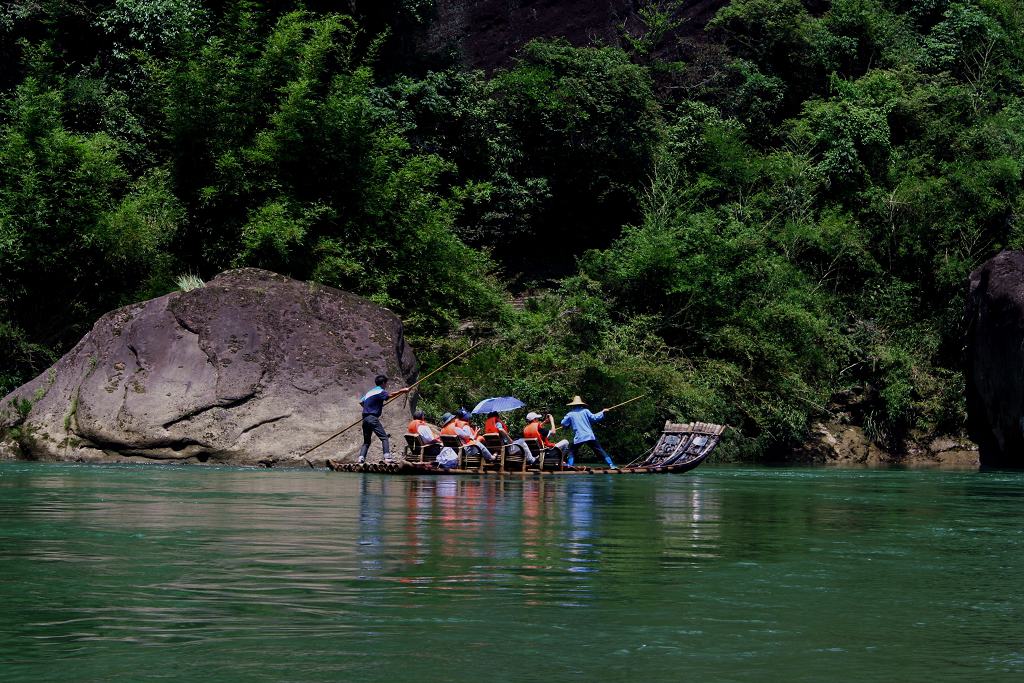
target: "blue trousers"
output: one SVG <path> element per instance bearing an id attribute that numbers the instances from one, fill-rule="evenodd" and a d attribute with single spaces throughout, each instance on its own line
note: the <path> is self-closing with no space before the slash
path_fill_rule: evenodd
<path id="1" fill-rule="evenodd" d="M 569 447 L 569 455 L 567 461 L 567 465 L 572 466 L 576 455 L 580 447 L 584 445 L 589 445 L 594 452 L 603 457 L 609 467 L 613 467 L 614 464 L 610 456 L 602 447 L 596 439 L 592 439 L 578 443 L 572 443 Z"/>
<path id="2" fill-rule="evenodd" d="M 374 415 L 363 415 L 362 420 L 362 429 L 364 442 L 360 449 L 358 459 L 360 463 L 364 462 L 370 446 L 372 437 L 375 433 L 382 442 L 383 453 L 386 458 L 390 457 L 390 448 L 389 435 L 381 423 L 379 417 Z"/>

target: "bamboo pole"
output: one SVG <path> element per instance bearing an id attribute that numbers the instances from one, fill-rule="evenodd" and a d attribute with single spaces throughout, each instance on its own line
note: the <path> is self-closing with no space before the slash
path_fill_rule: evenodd
<path id="1" fill-rule="evenodd" d="M 457 360 L 463 357 L 483 343 L 482 339 L 450 360 L 440 366 L 407 388 L 410 391 L 423 382 Z M 299 457 L 303 457 L 309 453 L 362 423 L 362 417 L 360 419 L 347 426 L 311 448 L 303 452 Z M 383 403 L 384 407 L 399 397 L 394 395 Z"/>
<path id="2" fill-rule="evenodd" d="M 645 397 L 650 394 L 646 393 L 635 397 L 623 402 L 610 407 L 602 409 L 602 412 L 606 412 L 623 406 L 638 400 Z"/>
<path id="3" fill-rule="evenodd" d="M 408 387 L 411 390 L 448 366 L 466 355 L 475 349 L 483 343 L 483 340 L 476 343 L 450 360 L 440 366 L 413 384 Z M 390 398 L 385 404 L 389 403 L 394 398 Z"/>

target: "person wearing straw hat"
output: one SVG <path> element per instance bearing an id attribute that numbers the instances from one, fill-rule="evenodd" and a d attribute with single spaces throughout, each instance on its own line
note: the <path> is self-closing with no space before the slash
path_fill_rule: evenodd
<path id="1" fill-rule="evenodd" d="M 581 446 L 588 445 L 594 452 L 603 457 L 610 468 L 617 469 L 612 459 L 597 440 L 593 430 L 593 424 L 604 419 L 605 410 L 595 413 L 591 412 L 586 404 L 579 395 L 575 395 L 571 402 L 566 405 L 571 409 L 561 421 L 562 426 L 570 427 L 573 431 L 573 440 L 569 448 L 569 454 L 566 465 L 573 466 L 575 456 Z"/>

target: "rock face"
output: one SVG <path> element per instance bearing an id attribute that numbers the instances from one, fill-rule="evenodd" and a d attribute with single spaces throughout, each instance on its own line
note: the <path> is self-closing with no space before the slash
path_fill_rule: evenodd
<path id="1" fill-rule="evenodd" d="M 878 467 L 895 466 L 924 468 L 977 469 L 979 465 L 979 450 L 977 445 L 962 435 L 935 434 L 924 430 L 912 430 L 884 448 L 870 438 L 865 427 L 869 421 L 870 405 L 875 399 L 872 388 L 860 386 L 833 395 L 828 405 L 828 418 L 812 424 L 806 441 L 792 453 L 788 461 L 806 463 L 853 467 Z"/>
<path id="2" fill-rule="evenodd" d="M 971 437 L 979 444 L 982 466 L 1024 468 L 1024 252 L 1004 251 L 988 261 L 970 275 L 967 307 L 966 364 L 968 423 Z"/>
<path id="3" fill-rule="evenodd" d="M 641 31 L 637 13 L 646 4 L 633 0 L 435 0 L 436 18 L 431 24 L 420 48 L 428 52 L 440 52 L 453 48 L 466 66 L 489 69 L 508 65 L 517 51 L 531 39 L 561 37 L 578 46 L 597 44 L 618 45 L 620 25 L 633 32 Z M 683 21 L 673 33 L 678 37 L 701 39 L 707 23 L 721 7 L 727 4 L 727 0 L 699 0 L 686 3 L 676 16 Z"/>
<path id="4" fill-rule="evenodd" d="M 860 426 L 839 421 L 812 424 L 810 437 L 797 454 L 797 459 L 811 463 L 841 466 L 858 466 L 875 467 L 893 465 L 930 468 L 974 469 L 979 466 L 978 446 L 965 439 L 944 436 L 907 442 L 899 453 L 894 453 L 881 448 L 871 440 Z"/>
<path id="5" fill-rule="evenodd" d="M 36 459 L 111 462 L 152 461 L 280 466 L 322 465 L 327 458 L 353 459 L 362 439 L 359 426 L 301 459 L 302 452 L 360 417 L 358 399 L 381 371 L 390 376 L 396 389 L 416 379 L 417 365 L 398 316 L 360 297 L 254 268 L 225 272 L 200 289 L 178 292 L 107 313 L 90 332 L 48 371 L 5 398 L 0 406 L 0 429 L 6 429 L 8 455 Z M 400 441 L 410 409 L 400 399 L 384 410 L 384 426 Z M 375 443 L 370 457 L 379 457 L 381 447 Z"/>

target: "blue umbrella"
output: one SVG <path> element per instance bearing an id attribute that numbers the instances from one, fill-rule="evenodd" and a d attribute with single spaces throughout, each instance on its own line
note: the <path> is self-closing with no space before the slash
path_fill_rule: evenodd
<path id="1" fill-rule="evenodd" d="M 514 397 L 496 397 L 485 399 L 481 401 L 470 411 L 474 414 L 483 414 L 493 412 L 503 412 L 513 410 L 524 407 L 525 403 Z"/>

